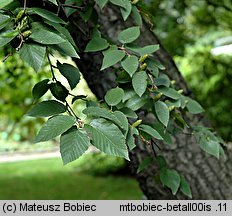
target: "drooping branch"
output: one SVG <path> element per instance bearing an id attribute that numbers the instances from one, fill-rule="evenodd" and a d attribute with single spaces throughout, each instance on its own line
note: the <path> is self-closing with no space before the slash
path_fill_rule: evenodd
<path id="1" fill-rule="evenodd" d="M 232 188 L 229 186 L 232 181 L 232 168 L 230 155 L 225 161 L 222 159 L 218 160 L 202 151 L 194 139 L 187 134 L 178 134 L 173 139 L 173 145 L 168 145 L 160 142 L 161 149 L 158 153 L 163 155 L 167 158 L 169 166 L 174 168 L 184 175 L 191 185 L 194 199 L 230 199 L 232 195 Z M 81 57 L 81 61 L 77 61 L 78 65 L 81 70 L 91 89 L 99 99 L 102 99 L 106 91 L 115 85 L 114 78 L 114 74 L 111 69 L 103 72 L 99 71 L 102 59 L 101 55 L 97 53 L 84 53 Z M 129 26 L 134 25 L 132 18 L 125 22 L 121 19 L 120 11 L 116 7 L 108 6 L 101 10 L 97 9 L 97 12 L 101 30 L 104 36 L 116 42 L 117 36 L 119 32 Z M 136 176 L 144 193 L 150 199 L 186 199 L 186 196 L 179 194 L 174 197 L 169 190 L 153 180 L 159 168 L 154 164 L 145 171 Z M 159 51 L 153 57 L 157 59 L 166 67 L 165 73 L 172 79 L 176 80 L 177 88 L 183 89 L 184 93 L 189 95 L 190 92 L 184 80 L 171 57 L 161 44 Z M 131 169 L 134 174 L 140 162 L 147 156 L 151 154 L 151 149 L 146 146 L 142 143 L 137 142 L 137 147 L 131 153 Z M 85 35 L 83 35 L 79 32 L 73 32 L 74 38 L 79 46 L 83 50 L 89 40 L 86 35 L 90 34 L 92 25 L 87 25 L 83 23 L 78 23 L 79 27 L 81 25 Z M 142 34 L 139 41 L 141 45 L 155 44 L 160 43 L 155 34 L 150 31 L 150 27 L 145 24 L 142 29 Z M 202 114 L 195 116 L 191 116 L 191 124 L 196 125 L 201 124 L 206 126 L 207 122 Z M 148 121 L 152 121 L 151 116 L 144 116 Z M 70 21 L 78 20 L 78 18 L 72 17 Z"/>

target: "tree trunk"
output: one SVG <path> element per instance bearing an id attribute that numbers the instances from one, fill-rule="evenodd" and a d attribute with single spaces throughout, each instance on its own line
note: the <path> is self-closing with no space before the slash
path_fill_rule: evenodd
<path id="1" fill-rule="evenodd" d="M 228 149 L 225 151 L 227 155 L 226 159 L 222 159 L 218 160 L 201 150 L 193 137 L 185 134 L 174 136 L 174 145 L 169 145 L 160 143 L 161 149 L 159 153 L 165 156 L 168 162 L 168 166 L 177 170 L 186 177 L 191 187 L 193 195 L 193 199 L 232 199 L 232 171 L 231 154 L 229 155 Z M 103 72 L 99 70 L 102 62 L 102 56 L 98 53 L 83 53 L 77 63 L 85 78 L 94 94 L 101 100 L 108 89 L 113 87 L 115 78 L 113 72 L 109 69 Z M 135 176 L 136 177 L 143 192 L 148 199 L 186 199 L 187 197 L 179 193 L 175 196 L 171 194 L 170 190 L 160 184 L 155 182 L 154 177 L 158 170 L 157 166 L 153 164 L 146 170 Z M 118 8 L 109 5 L 102 11 L 96 9 L 101 29 L 105 37 L 115 41 L 118 34 L 121 30 L 133 25 L 133 20 L 129 19 L 126 23 L 123 22 Z M 185 82 L 174 62 L 165 49 L 161 46 L 159 51 L 153 57 L 157 59 L 166 67 L 165 73 L 172 79 L 176 80 L 178 88 L 184 89 L 185 94 L 190 94 Z M 74 16 L 69 19 L 74 29 L 73 34 L 78 46 L 83 50 L 88 40 L 91 30 L 91 25 L 77 22 L 78 18 Z M 142 143 L 138 142 L 136 148 L 130 153 L 131 163 L 131 171 L 135 174 L 139 164 L 146 156 L 151 155 L 150 149 Z M 160 44 L 156 36 L 151 30 L 149 24 L 145 24 L 142 29 L 142 33 L 140 41 L 140 45 L 151 44 Z M 208 125 L 207 121 L 203 115 L 195 115 L 190 118 L 192 125 Z M 77 24 L 82 26 L 80 31 L 76 28 Z"/>

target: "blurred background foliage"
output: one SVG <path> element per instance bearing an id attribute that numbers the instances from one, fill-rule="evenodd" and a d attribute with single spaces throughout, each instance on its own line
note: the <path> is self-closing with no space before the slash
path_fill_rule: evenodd
<path id="1" fill-rule="evenodd" d="M 223 49 L 220 53 L 212 51 L 216 47 L 232 44 L 232 0 L 202 0 L 198 1 L 192 0 L 148 0 L 149 10 L 153 16 L 154 26 L 154 30 L 165 47 L 173 57 L 179 68 L 197 99 L 205 109 L 208 116 L 214 127 L 226 141 L 232 141 L 232 125 L 230 120 L 232 116 L 231 110 L 232 106 L 232 86 L 230 82 L 232 79 L 232 68 L 231 64 L 232 56 L 232 45 Z"/>
<path id="2" fill-rule="evenodd" d="M 9 57 L 4 63 L 2 61 L 0 64 L 0 124 L 0 136 L 2 140 L 23 141 L 32 141 L 35 133 L 39 128 L 43 122 L 43 119 L 36 119 L 29 118 L 24 116 L 33 103 L 33 99 L 31 91 L 33 86 L 38 82 L 44 78 L 49 76 L 48 72 L 48 68 L 44 66 L 40 73 L 36 74 L 33 69 L 27 66 L 20 58 L 17 54 L 16 54 Z M 0 51 L 0 58 L 2 59 L 11 51 L 2 48 Z"/>

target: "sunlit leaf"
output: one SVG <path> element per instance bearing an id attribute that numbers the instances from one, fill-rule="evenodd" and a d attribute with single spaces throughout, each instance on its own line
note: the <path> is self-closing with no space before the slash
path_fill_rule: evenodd
<path id="1" fill-rule="evenodd" d="M 145 71 L 139 71 L 141 72 L 137 72 L 133 75 L 132 80 L 132 85 L 135 92 L 141 97 L 144 93 L 146 91 L 147 85 L 147 75 Z"/>
<path id="2" fill-rule="evenodd" d="M 121 62 L 121 64 L 124 70 L 127 71 L 128 74 L 132 77 L 134 73 L 135 73 L 137 69 L 139 64 L 138 59 L 136 56 L 128 56 L 125 60 Z"/>
<path id="3" fill-rule="evenodd" d="M 102 65 L 101 70 L 103 70 L 117 63 L 123 59 L 125 55 L 125 52 L 120 50 L 109 50 L 111 51 L 107 51 L 103 53 L 104 55 L 103 61 Z"/>
<path id="4" fill-rule="evenodd" d="M 131 27 L 124 30 L 119 33 L 118 38 L 119 41 L 124 44 L 133 42 L 134 41 L 139 37 L 140 33 L 140 28 L 137 26 L 133 27 Z"/>
<path id="5" fill-rule="evenodd" d="M 60 142 L 60 150 L 62 158 L 64 165 L 73 161 L 79 158 L 88 148 L 90 144 L 90 140 L 86 132 L 82 129 L 81 128 L 77 129 L 76 127 L 73 127 L 61 135 Z"/>
<path id="6" fill-rule="evenodd" d="M 169 120 L 169 109 L 167 105 L 163 102 L 162 101 L 158 101 L 156 102 L 155 103 L 155 110 L 157 117 L 162 124 L 167 127 Z"/>
<path id="7" fill-rule="evenodd" d="M 153 128 L 151 126 L 143 124 L 142 124 L 140 125 L 139 126 L 139 130 L 140 130 L 148 134 L 156 139 L 163 140 L 162 136 Z"/>
<path id="8" fill-rule="evenodd" d="M 125 138 L 122 133 L 116 125 L 106 120 L 102 119 L 94 119 L 91 123 L 90 125 L 85 125 L 85 129 L 90 133 L 93 140 L 93 145 L 103 152 L 110 155 L 122 157 L 128 160 L 129 160 L 128 152 L 127 147 L 125 143 Z"/>
<path id="9" fill-rule="evenodd" d="M 106 101 L 108 105 L 113 106 L 117 105 L 122 99 L 124 95 L 124 92 L 122 88 L 117 87 L 112 89 L 111 89 L 106 93 L 105 97 L 105 101 Z"/>
<path id="10" fill-rule="evenodd" d="M 67 131 L 67 130 L 73 126 L 76 120 L 73 116 L 59 115 L 51 118 L 50 118 L 40 130 L 35 139 L 35 143 L 47 141 L 56 137 Z"/>
<path id="11" fill-rule="evenodd" d="M 37 117 L 47 117 L 63 113 L 67 111 L 67 110 L 66 106 L 59 102 L 54 100 L 47 100 L 49 101 L 44 101 L 35 105 L 27 114 L 28 116 Z"/>
<path id="12" fill-rule="evenodd" d="M 45 47 L 35 44 L 27 44 L 25 43 L 19 51 L 19 53 L 22 59 L 27 63 L 36 71 L 38 71 L 42 65 L 44 60 L 46 49 Z"/>

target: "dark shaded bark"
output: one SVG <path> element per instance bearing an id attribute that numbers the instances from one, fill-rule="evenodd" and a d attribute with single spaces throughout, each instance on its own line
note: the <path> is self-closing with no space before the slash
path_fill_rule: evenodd
<path id="1" fill-rule="evenodd" d="M 194 199 L 232 199 L 232 173 L 231 154 L 224 160 L 222 159 L 218 160 L 202 151 L 197 144 L 194 138 L 187 135 L 183 134 L 173 137 L 174 144 L 170 145 L 160 144 L 161 148 L 160 153 L 166 157 L 170 167 L 174 168 L 184 175 L 189 182 L 192 190 Z M 89 85 L 91 89 L 99 99 L 102 99 L 106 91 L 114 85 L 114 76 L 112 71 L 108 70 L 103 72 L 99 70 L 102 62 L 102 56 L 98 53 L 85 53 L 77 63 Z M 172 195 L 169 190 L 154 181 L 154 177 L 158 170 L 157 166 L 154 164 L 147 169 L 147 170 L 136 176 L 142 190 L 148 199 L 186 199 L 186 197 L 179 192 L 176 197 Z M 101 25 L 101 30 L 104 34 L 104 36 L 114 41 L 121 30 L 133 25 L 133 21 L 129 20 L 125 24 L 122 20 L 118 9 L 114 7 L 110 6 L 101 11 L 97 10 L 99 21 Z M 174 62 L 165 49 L 161 46 L 160 50 L 155 54 L 154 58 L 158 59 L 166 68 L 165 73 L 177 82 L 177 87 L 183 89 L 185 94 L 189 94 L 189 90 Z M 82 33 L 76 29 L 77 24 L 80 25 L 75 17 L 71 17 L 71 22 L 75 30 L 73 35 L 79 47 L 83 50 L 89 39 L 91 25 L 81 24 Z M 131 161 L 131 171 L 135 174 L 138 166 L 142 159 L 151 154 L 151 150 L 142 143 L 137 142 L 137 147 L 130 153 Z M 149 23 L 143 26 L 140 45 L 161 43 L 150 29 Z M 203 115 L 191 116 L 191 124 L 196 125 L 200 124 L 205 125 L 209 124 Z M 228 150 L 225 151 L 228 155 Z"/>

